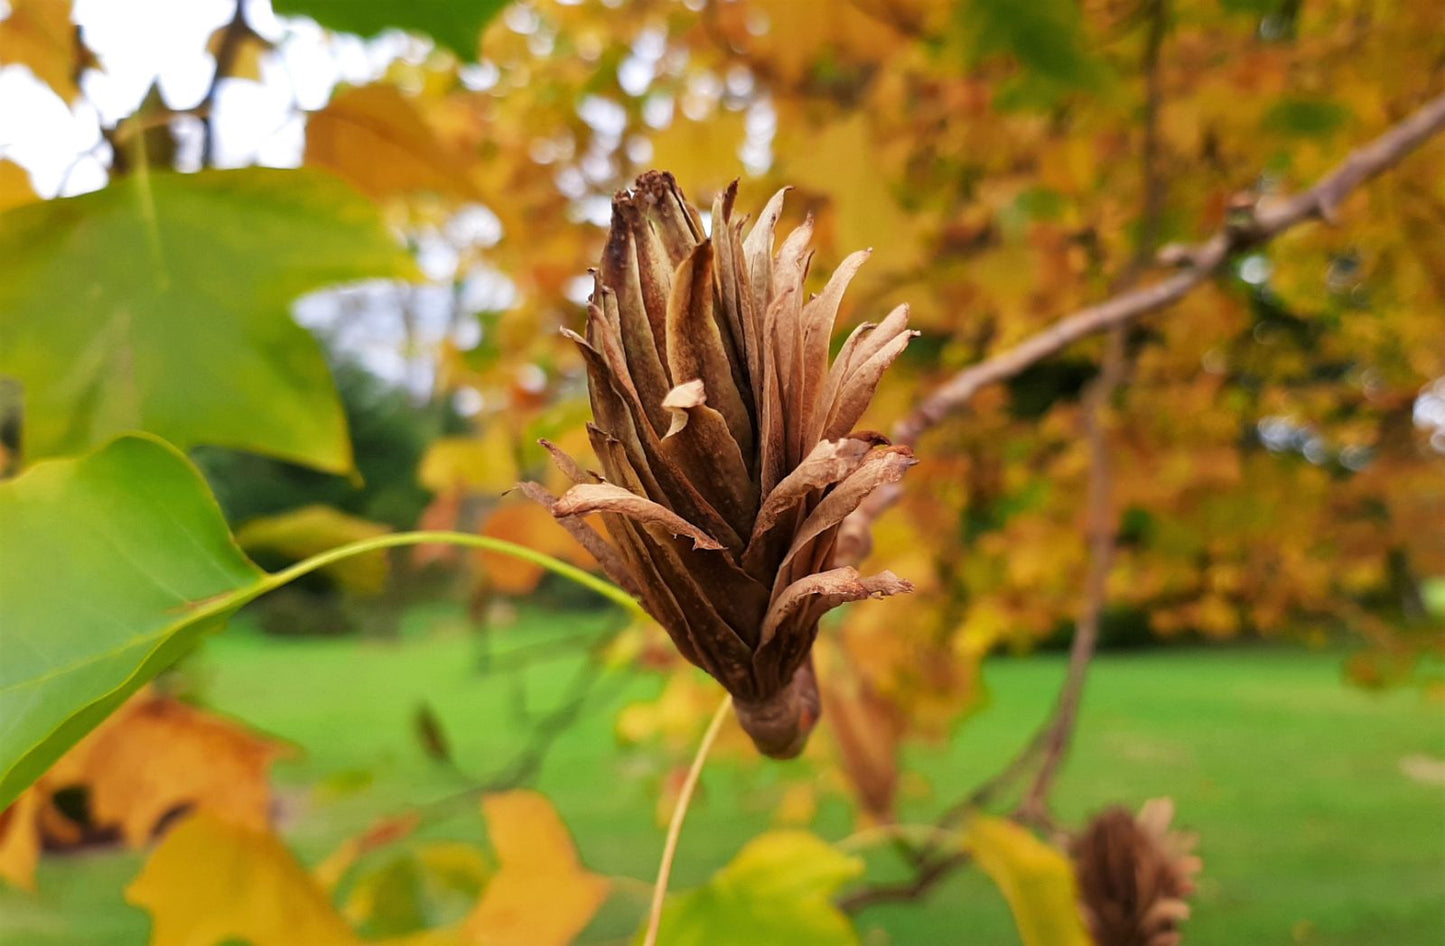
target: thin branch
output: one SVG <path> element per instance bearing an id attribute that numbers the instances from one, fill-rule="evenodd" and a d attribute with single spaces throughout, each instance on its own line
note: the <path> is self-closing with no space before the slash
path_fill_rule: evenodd
<path id="1" fill-rule="evenodd" d="M 894 883 L 873 885 L 858 889 L 838 900 L 838 909 L 851 914 L 879 904 L 893 902 L 908 902 L 920 899 L 954 870 L 969 862 L 970 857 L 966 852 L 954 851 L 944 856 L 932 857 L 923 862 L 911 879 Z"/>
<path id="2" fill-rule="evenodd" d="M 1068 671 L 1042 745 L 1042 763 L 1018 812 L 1026 820 L 1043 826 L 1050 823 L 1048 796 L 1071 745 L 1089 666 L 1096 649 L 1103 612 L 1107 603 L 1107 580 L 1113 564 L 1117 535 L 1117 519 L 1112 500 L 1112 468 L 1105 417 L 1110 403 L 1123 380 L 1127 367 L 1124 324 L 1109 329 L 1107 347 L 1099 376 L 1090 387 L 1083 405 L 1085 433 L 1089 450 L 1086 520 L 1089 557 L 1082 604 L 1071 644 Z M 1146 88 L 1141 156 L 1142 201 L 1139 245 L 1115 288 L 1125 290 L 1147 266 L 1156 250 L 1163 217 L 1166 182 L 1159 162 L 1158 123 L 1163 100 L 1159 61 L 1169 22 L 1169 0 L 1146 0 L 1147 31 L 1141 65 Z"/>
<path id="3" fill-rule="evenodd" d="M 718 707 L 703 737 L 684 782 L 669 827 L 653 893 L 643 946 L 655 946 L 659 931 L 664 902 L 682 828 L 705 761 L 716 738 L 732 707 L 731 695 L 725 695 Z"/>
<path id="4" fill-rule="evenodd" d="M 1353 190 L 1389 170 L 1445 128 L 1445 95 L 1440 95 L 1348 157 L 1315 186 L 1290 198 L 1259 203 L 1207 240 L 1192 247 L 1164 249 L 1160 260 L 1181 265 L 1179 271 L 1156 283 L 1120 294 L 1071 314 L 1014 347 L 963 370 L 939 386 L 893 428 L 893 438 L 899 443 L 912 443 L 946 417 L 966 406 L 979 389 L 1010 378 L 1086 337 L 1135 320 L 1174 304 L 1220 271 L 1235 252 L 1265 243 L 1301 223 L 1318 219 L 1334 223 L 1339 206 Z M 873 520 L 902 496 L 896 484 L 878 488 L 851 518 L 849 532 L 866 531 Z"/>
<path id="5" fill-rule="evenodd" d="M 210 167 L 213 163 L 215 148 L 214 109 L 220 85 L 231 73 L 246 38 L 252 33 L 244 14 L 245 0 L 237 0 L 232 19 L 225 25 L 216 53 L 216 68 L 211 81 L 201 102 L 193 112 L 201 119 L 203 126 L 202 150 L 200 163 L 202 167 Z"/>
<path id="6" fill-rule="evenodd" d="M 608 676 L 606 666 L 595 659 L 589 659 L 575 677 L 563 702 L 540 719 L 530 730 L 528 742 L 508 766 L 473 789 L 472 795 L 508 790 L 530 783 L 540 770 L 557 739 L 570 730 L 595 693 L 598 683 Z"/>
<path id="7" fill-rule="evenodd" d="M 1169 254 L 1185 264 L 1180 272 L 1156 284 L 1122 294 L 1067 317 L 1015 347 L 965 370 L 938 388 L 895 427 L 895 438 L 908 443 L 952 412 L 962 407 L 982 387 L 1008 378 L 1082 338 L 1168 306 L 1220 270 L 1234 252 L 1262 244 L 1297 225 L 1315 219 L 1335 222 L 1339 205 L 1355 188 L 1393 167 L 1445 127 L 1445 94 L 1436 98 L 1365 147 L 1359 149 L 1316 185 L 1292 198 L 1261 204 L 1248 212 L 1246 220 L 1233 222 L 1202 244 Z"/>
<path id="8" fill-rule="evenodd" d="M 1112 502 L 1112 475 L 1105 418 L 1109 403 L 1123 378 L 1125 363 L 1123 327 L 1118 325 L 1109 333 L 1109 343 L 1101 373 L 1088 392 L 1085 414 L 1090 460 L 1087 506 L 1087 525 L 1090 553 L 1082 606 L 1071 645 L 1068 670 L 1044 745 L 1041 766 L 1019 811 L 1026 819 L 1039 824 L 1048 821 L 1048 794 L 1071 745 L 1089 665 L 1096 649 L 1102 615 L 1107 600 L 1107 581 L 1113 563 L 1117 521 Z"/>

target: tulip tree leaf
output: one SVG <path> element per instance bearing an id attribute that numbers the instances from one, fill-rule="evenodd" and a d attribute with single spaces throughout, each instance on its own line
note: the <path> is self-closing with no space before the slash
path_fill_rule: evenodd
<path id="1" fill-rule="evenodd" d="M 438 44 L 448 47 L 468 60 L 478 59 L 481 33 L 488 22 L 507 5 L 508 0 L 412 0 L 406 3 L 379 3 L 374 0 L 274 0 L 273 7 L 276 14 L 308 16 L 329 29 L 371 36 L 389 28 L 429 34 Z"/>
<path id="2" fill-rule="evenodd" d="M 225 621 L 242 603 L 267 589 L 267 577 L 234 545 L 219 508 L 196 469 L 175 448 L 148 436 L 126 436 L 85 457 L 40 463 L 15 479 L 0 483 L 0 809 L 6 805 L 65 751 L 152 677 Z"/>
<path id="3" fill-rule="evenodd" d="M 332 906 L 325 891 L 275 834 L 222 820 L 207 812 L 185 818 L 160 842 L 133 883 L 125 891 L 126 900 L 151 914 L 151 946 L 195 946 L 199 944 L 249 944 L 255 946 L 302 944 L 309 946 L 361 946 L 361 941 Z"/>
<path id="4" fill-rule="evenodd" d="M 665 908 L 659 932 L 658 946 L 753 946 L 760 943 L 792 943 L 813 946 L 857 946 L 859 939 L 850 919 L 831 901 L 838 888 L 863 873 L 862 860 L 842 853 L 809 833 L 796 831 L 771 831 L 752 840 L 704 886 L 672 897 Z"/>
<path id="5" fill-rule="evenodd" d="M 1009 903 L 1023 946 L 1089 946 L 1091 940 L 1085 929 L 1079 908 L 1073 868 L 1068 858 L 1014 822 L 1002 818 L 978 817 L 969 824 L 964 833 L 963 843 L 983 871 L 990 876 Z"/>
<path id="6" fill-rule="evenodd" d="M 25 390 L 25 456 L 29 459 L 83 451 L 128 430 L 146 430 L 185 449 L 200 442 L 242 448 L 340 473 L 353 468 L 344 415 L 318 344 L 290 318 L 289 305 L 298 295 L 327 285 L 371 277 L 411 277 L 414 265 L 384 229 L 376 208 L 335 179 L 313 171 L 254 168 L 193 174 L 136 174 L 93 194 L 17 207 L 0 216 L 0 373 L 18 378 Z"/>

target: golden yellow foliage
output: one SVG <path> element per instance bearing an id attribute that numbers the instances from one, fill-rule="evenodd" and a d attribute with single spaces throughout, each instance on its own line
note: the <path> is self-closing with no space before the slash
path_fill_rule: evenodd
<path id="1" fill-rule="evenodd" d="M 30 887 L 40 843 L 64 848 L 116 833 L 131 847 L 142 847 L 177 813 L 196 811 L 248 828 L 263 830 L 270 822 L 272 798 L 268 775 L 271 764 L 284 753 L 283 747 L 231 721 L 144 689 L 65 755 L 0 817 L 0 876 L 19 886 Z M 55 793 L 76 787 L 85 790 L 87 820 L 82 823 L 61 812 L 54 804 Z"/>
<path id="2" fill-rule="evenodd" d="M 83 785 L 88 791 L 90 817 L 96 826 L 117 826 L 125 842 L 136 848 L 148 842 L 167 816 L 182 810 L 204 811 L 217 818 L 257 830 L 268 825 L 271 813 L 270 766 L 282 753 L 281 746 L 231 722 L 168 697 L 142 692 L 62 758 L 43 780 L 52 792 L 68 785 Z"/>
<path id="3" fill-rule="evenodd" d="M 391 531 L 390 527 L 348 514 L 329 506 L 311 505 L 275 515 L 260 517 L 248 521 L 235 532 L 237 543 L 251 555 L 276 556 L 288 562 L 296 562 L 340 546 L 377 537 Z M 341 587 L 359 594 L 378 594 L 385 588 L 389 570 L 388 560 L 384 550 L 376 550 L 351 556 L 325 566 L 321 571 L 330 577 Z"/>
<path id="4" fill-rule="evenodd" d="M 585 927 L 608 894 L 608 881 L 581 868 L 571 837 L 549 801 L 533 791 L 514 791 L 485 797 L 481 806 L 501 869 L 488 884 L 479 904 L 463 925 L 464 941 L 480 946 L 565 946 Z"/>
<path id="5" fill-rule="evenodd" d="M 492 424 L 479 438 L 459 437 L 442 438 L 432 442 L 422 460 L 418 474 L 419 482 L 434 493 L 444 493 L 456 488 L 463 488 L 472 493 L 501 493 L 513 487 L 519 479 L 513 439 L 503 424 Z"/>
<path id="6" fill-rule="evenodd" d="M 31 202 L 37 199 L 28 173 L 19 165 L 10 160 L 0 159 L 0 211 Z"/>
<path id="7" fill-rule="evenodd" d="M 505 499 L 489 516 L 482 530 L 482 535 L 523 545 L 537 552 L 559 558 L 584 568 L 595 567 L 595 561 L 555 520 L 545 508 L 519 497 Z M 479 551 L 476 555 L 483 573 L 493 589 L 509 595 L 524 595 L 534 590 L 546 571 L 541 566 L 510 555 Z"/>
<path id="8" fill-rule="evenodd" d="M 71 20 L 71 0 L 11 0 L 9 17 L 0 21 L 0 63 L 25 65 L 67 102 L 75 100 L 80 94 L 76 76 L 81 60 L 81 48 L 76 39 L 76 27 Z"/>
<path id="9" fill-rule="evenodd" d="M 680 115 L 667 127 L 653 135 L 653 164 L 670 170 L 679 181 L 688 181 L 689 193 L 696 199 L 707 199 L 740 175 L 739 150 L 744 141 L 745 117 L 744 112 L 719 109 L 702 121 L 692 121 Z"/>
<path id="10" fill-rule="evenodd" d="M 127 900 L 151 913 L 152 929 L 150 946 L 208 946 L 227 941 L 244 941 L 254 946 L 356 946 L 360 941 L 333 908 L 319 886 L 278 839 L 268 831 L 234 824 L 206 814 L 195 814 L 176 826 L 156 849 L 135 881 L 126 889 Z"/>
<path id="11" fill-rule="evenodd" d="M 305 163 L 332 171 L 375 199 L 427 193 L 449 198 L 470 199 L 477 195 L 465 157 L 440 139 L 418 111 L 413 97 L 405 96 L 392 84 L 377 84 L 347 89 L 337 94 L 325 108 L 308 116 Z"/>
<path id="12" fill-rule="evenodd" d="M 977 817 L 964 829 L 964 846 L 1004 894 L 1012 910 L 1023 946 L 1090 946 L 1091 940 L 1085 929 L 1078 905 L 1077 886 L 1071 862 L 1064 854 L 1043 842 L 1014 822 L 1002 818 Z"/>

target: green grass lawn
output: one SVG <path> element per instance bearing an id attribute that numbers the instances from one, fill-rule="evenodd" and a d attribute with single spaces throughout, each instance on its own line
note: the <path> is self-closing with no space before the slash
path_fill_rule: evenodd
<path id="1" fill-rule="evenodd" d="M 1183 824 L 1200 832 L 1205 868 L 1186 942 L 1197 944 L 1380 944 L 1432 946 L 1445 942 L 1445 787 L 1408 778 L 1400 762 L 1409 756 L 1445 757 L 1445 712 L 1415 690 L 1370 694 L 1341 684 L 1338 655 L 1277 647 L 1106 654 L 1095 662 L 1074 756 L 1054 795 L 1060 815 L 1073 822 L 1108 802 L 1172 795 Z M 277 766 L 287 839 L 311 863 L 379 815 L 450 796 L 467 785 L 463 776 L 427 759 L 412 732 L 413 712 L 425 700 L 444 723 L 460 768 L 480 776 L 506 768 L 521 744 L 529 713 L 544 712 L 565 695 L 579 661 L 565 654 L 521 672 L 479 673 L 481 646 L 454 616 L 435 610 L 414 613 L 404 643 L 263 638 L 241 622 L 187 665 L 207 703 L 297 744 L 298 756 Z M 651 752 L 619 749 L 611 727 L 620 704 L 657 693 L 656 677 L 624 674 L 604 683 L 593 706 L 556 743 L 537 780 L 574 831 L 585 862 L 596 871 L 648 879 L 653 874 L 663 838 L 654 818 L 658 758 Z M 140 854 L 106 851 L 45 859 L 36 896 L 0 889 L 0 944 L 114 946 L 146 942 L 147 917 L 123 903 L 122 890 L 142 863 Z M 905 803 L 904 819 L 920 822 L 1009 757 L 1046 714 L 1063 671 L 1063 658 L 1051 655 L 989 663 L 990 704 L 945 747 L 914 749 L 907 765 L 923 776 Z M 790 765 L 713 763 L 690 816 L 674 878 L 677 888 L 697 883 L 730 858 L 747 837 L 766 828 Z M 859 918 L 865 944 L 1017 944 L 1006 907 L 984 878 L 965 871 L 918 904 L 875 908 Z M 606 618 L 532 613 L 498 637 L 498 652 L 605 629 Z M 619 939 L 636 927 L 646 889 L 638 883 L 615 898 L 585 937 L 592 944 Z M 426 836 L 481 840 L 483 829 L 472 805 L 456 805 L 428 820 Z M 835 798 L 821 805 L 813 830 L 835 839 L 853 831 L 848 806 Z"/>

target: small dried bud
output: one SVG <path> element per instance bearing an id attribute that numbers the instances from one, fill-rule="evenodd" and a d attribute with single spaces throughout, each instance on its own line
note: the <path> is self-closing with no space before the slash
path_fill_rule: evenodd
<path id="1" fill-rule="evenodd" d="M 876 486 L 896 482 L 914 461 L 909 450 L 854 431 L 886 368 L 909 343 L 906 306 L 853 332 L 829 367 L 829 345 L 841 294 L 869 253 L 857 252 L 843 261 L 821 294 L 805 301 L 811 219 L 772 249 L 784 192 L 775 195 L 748 233 L 733 211 L 734 184 L 713 205 L 711 238 L 669 174 L 650 171 L 614 199 L 611 229 L 592 297 L 584 337 L 569 333 L 585 357 L 594 421 L 588 430 L 603 472 L 587 473 L 563 455 L 557 461 L 576 485 L 555 502 L 533 484 L 527 487 L 596 555 L 611 578 L 638 596 L 687 659 L 707 671 L 733 694 L 740 722 L 763 753 L 784 759 L 800 752 L 820 712 L 810 653 L 821 614 L 843 602 L 911 590 L 910 584 L 887 572 L 866 578 L 850 567 L 831 567 L 840 523 Z M 600 512 L 611 544 L 577 518 Z"/>
<path id="2" fill-rule="evenodd" d="M 1194 890 L 1193 876 L 1201 869 L 1201 861 L 1191 854 L 1196 838 L 1168 829 L 1175 810 L 1170 799 L 1153 799 L 1145 804 L 1136 819 L 1120 808 L 1110 808 L 1098 815 L 1075 841 L 1072 852 L 1085 916 L 1096 946 L 1177 946 L 1181 941 L 1180 925 L 1190 914 L 1184 898 Z"/>

